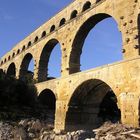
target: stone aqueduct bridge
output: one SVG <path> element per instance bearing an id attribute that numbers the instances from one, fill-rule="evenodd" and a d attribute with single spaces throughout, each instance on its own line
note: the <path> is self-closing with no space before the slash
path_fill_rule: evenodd
<path id="1" fill-rule="evenodd" d="M 140 18 L 139 14 L 140 8 L 139 0 L 97 0 L 99 1 L 91 0 L 76 0 L 48 21 L 15 46 L 14 48 L 1 58 L 0 64 L 0 68 L 9 74 L 14 75 L 18 78 L 23 77 L 27 73 L 30 60 L 33 58 L 35 63 L 34 66 L 34 78 L 37 82 L 36 86 L 38 90 L 38 94 L 45 90 L 52 91 L 55 95 L 56 100 L 55 121 L 55 130 L 62 130 L 72 128 L 73 124 L 81 127 L 83 122 L 85 127 L 95 124 L 99 121 L 98 115 L 99 111 L 99 106 L 107 92 L 111 90 L 115 93 L 118 101 L 117 105 L 121 111 L 121 119 L 122 123 L 129 124 L 135 126 L 139 126 L 140 122 L 140 55 L 140 35 Z M 113 17 L 118 24 L 118 27 L 122 34 L 123 46 L 122 45 L 123 60 L 119 62 L 83 72 L 80 72 L 80 58 L 84 41 L 90 30 L 99 22 L 108 17 Z M 51 53 L 57 43 L 60 43 L 62 52 L 61 65 L 61 77 L 57 79 L 46 81 L 49 58 Z M 79 115 L 78 104 L 82 109 L 82 113 Z M 92 95 L 86 94 L 92 90 Z"/>

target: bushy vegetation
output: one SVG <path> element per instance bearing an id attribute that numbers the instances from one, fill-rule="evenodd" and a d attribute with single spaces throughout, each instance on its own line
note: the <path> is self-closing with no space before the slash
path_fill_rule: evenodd
<path id="1" fill-rule="evenodd" d="M 29 82 L 25 82 L 21 80 L 18 80 L 13 77 L 7 76 L 4 72 L 0 71 L 0 106 L 9 106 L 13 105 L 22 106 L 30 106 L 34 105 L 34 104 L 36 100 L 37 92 L 35 87 L 32 82 L 28 83 Z"/>
<path id="2" fill-rule="evenodd" d="M 46 111 L 47 111 L 46 107 L 45 107 L 41 105 L 40 104 L 37 98 L 37 90 L 35 86 L 34 85 L 35 81 L 31 80 L 33 79 L 27 76 L 23 78 L 19 79 L 14 78 L 14 76 L 10 76 L 6 74 L 1 70 L 0 71 L 0 121 L 16 121 L 27 118 L 27 119 L 32 118 L 41 118 L 42 120 L 42 114 L 43 114 L 43 118 L 48 115 L 47 114 Z M 42 113 L 43 111 L 44 113 Z"/>

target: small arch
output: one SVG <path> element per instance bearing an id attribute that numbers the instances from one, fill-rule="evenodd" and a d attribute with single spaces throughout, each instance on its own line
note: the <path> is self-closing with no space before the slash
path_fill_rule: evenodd
<path id="1" fill-rule="evenodd" d="M 74 10 L 71 14 L 70 20 L 71 19 L 72 19 L 76 18 L 78 13 L 77 10 Z"/>
<path id="2" fill-rule="evenodd" d="M 34 42 L 35 44 L 38 40 L 39 39 L 37 35 L 34 40 Z"/>
<path id="3" fill-rule="evenodd" d="M 42 38 L 46 36 L 46 31 L 43 31 L 41 36 Z"/>
<path id="4" fill-rule="evenodd" d="M 121 117 L 120 110 L 117 105 L 117 98 L 110 86 L 101 80 L 97 79 L 90 79 L 86 81 L 85 81 L 78 86 L 72 95 L 72 96 L 68 105 L 68 110 L 66 114 L 66 128 L 68 131 L 88 129 L 92 130 L 98 127 L 103 124 L 106 120 L 111 120 L 109 121 L 115 122 L 120 121 Z"/>
<path id="5" fill-rule="evenodd" d="M 29 41 L 27 47 L 30 47 L 31 45 L 31 41 Z"/>
<path id="6" fill-rule="evenodd" d="M 49 89 L 46 89 L 44 90 L 40 93 L 38 97 L 38 101 L 40 105 L 43 109 L 45 111 L 46 111 L 47 116 L 50 112 L 51 118 L 51 124 L 54 125 L 55 119 L 55 115 L 56 103 L 56 99 L 55 95 L 53 91 Z"/>
<path id="7" fill-rule="evenodd" d="M 60 27 L 65 24 L 66 20 L 64 17 L 63 20 L 62 18 L 59 25 Z"/>
<path id="8" fill-rule="evenodd" d="M 91 7 L 91 4 L 88 0 L 84 5 L 82 11 L 83 12 L 87 10 Z"/>
<path id="9" fill-rule="evenodd" d="M 26 47 L 25 48 L 25 44 L 22 48 L 22 51 L 24 51 Z"/>
<path id="10" fill-rule="evenodd" d="M 55 25 L 52 25 L 50 29 L 50 33 L 54 31 L 55 29 Z"/>
<path id="11" fill-rule="evenodd" d="M 11 56 L 9 56 L 8 59 L 9 61 L 11 58 Z"/>
<path id="12" fill-rule="evenodd" d="M 16 68 L 15 63 L 11 63 L 8 68 L 7 71 L 7 75 L 10 76 L 15 77 L 16 75 Z"/>
<path id="13" fill-rule="evenodd" d="M 14 58 L 15 57 L 15 53 L 14 51 L 12 57 Z"/>
<path id="14" fill-rule="evenodd" d="M 56 103 L 56 99 L 55 95 L 52 90 L 48 89 L 43 90 L 39 95 L 38 98 L 39 103 L 42 105 L 46 106 L 48 109 L 55 110 Z"/>
<path id="15" fill-rule="evenodd" d="M 4 61 L 6 64 L 7 59 L 5 57 Z"/>
<path id="16" fill-rule="evenodd" d="M 20 52 L 20 49 L 18 49 L 17 54 L 17 56 Z"/>

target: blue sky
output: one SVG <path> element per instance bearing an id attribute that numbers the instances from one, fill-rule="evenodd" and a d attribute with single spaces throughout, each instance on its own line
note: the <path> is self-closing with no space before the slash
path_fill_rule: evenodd
<path id="1" fill-rule="evenodd" d="M 60 0 L 56 2 L 57 1 L 45 0 L 2 0 L 0 6 L 0 57 L 1 57 L 8 51 L 17 43 L 28 35 L 45 22 L 63 8 L 71 2 L 74 0 Z M 117 28 L 117 24 L 114 20 L 110 18 L 111 19 L 106 19 L 98 24 L 96 26 L 89 34 L 86 40 L 83 48 L 83 52 L 81 56 L 81 70 L 84 70 L 96 67 L 105 64 L 111 63 L 122 59 L 121 48 L 121 34 L 118 30 Z M 60 76 L 60 70 L 61 60 L 60 58 L 61 54 L 60 47 L 58 44 L 54 49 L 51 55 L 49 66 L 49 75 L 52 76 L 56 76 L 56 77 Z M 32 63 L 29 68 L 32 69 Z"/>
<path id="2" fill-rule="evenodd" d="M 55 1 L 47 0 L 1 0 L 0 7 L 0 57 L 2 56 L 9 50 L 17 43 L 21 40 L 25 38 L 26 36 L 37 28 L 63 8 L 71 2 L 71 0 L 58 0 L 60 1 L 56 3 Z"/>

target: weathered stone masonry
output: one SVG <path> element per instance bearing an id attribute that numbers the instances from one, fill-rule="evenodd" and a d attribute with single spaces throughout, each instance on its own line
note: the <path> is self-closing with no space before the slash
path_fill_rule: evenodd
<path id="1" fill-rule="evenodd" d="M 55 124 L 55 130 L 63 130 L 72 128 L 72 122 L 68 120 L 69 117 L 70 103 L 78 88 L 85 83 L 91 88 L 98 87 L 98 94 L 95 94 L 94 103 L 93 107 L 81 112 L 84 114 L 82 120 L 89 120 L 87 125 L 98 122 L 99 105 L 104 96 L 102 93 L 111 89 L 117 97 L 119 107 L 121 111 L 121 122 L 127 124 L 132 125 L 136 127 L 140 125 L 140 85 L 139 87 L 140 79 L 140 13 L 140 0 L 102 0 L 98 1 L 92 0 L 76 0 L 61 11 L 47 22 L 41 26 L 26 38 L 20 42 L 10 51 L 1 58 L 0 63 L 0 68 L 10 74 L 14 75 L 18 78 L 22 77 L 26 74 L 30 60 L 33 58 L 35 63 L 34 68 L 34 78 L 37 82 L 36 86 L 39 94 L 46 89 L 52 90 L 55 95 L 56 99 Z M 83 44 L 86 37 L 90 30 L 100 21 L 109 17 L 113 17 L 118 24 L 118 27 L 122 34 L 123 46 L 122 45 L 123 61 L 108 65 L 84 72 L 80 72 L 80 56 Z M 57 79 L 46 81 L 48 67 L 47 66 L 51 52 L 57 43 L 60 43 L 62 52 L 61 65 L 61 77 Z M 77 117 L 76 110 L 73 116 Z M 89 105 L 88 100 L 87 100 L 85 105 Z M 85 88 L 81 87 L 81 92 Z M 92 85 L 89 84 L 91 79 Z M 80 96 L 84 96 L 83 92 Z"/>

